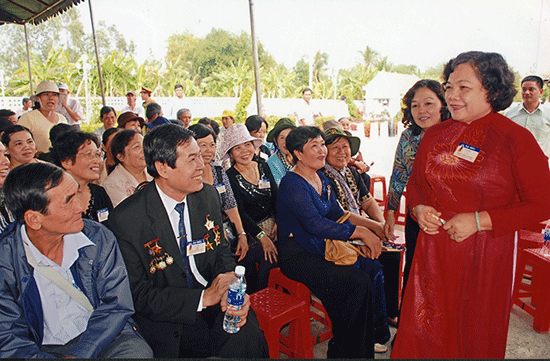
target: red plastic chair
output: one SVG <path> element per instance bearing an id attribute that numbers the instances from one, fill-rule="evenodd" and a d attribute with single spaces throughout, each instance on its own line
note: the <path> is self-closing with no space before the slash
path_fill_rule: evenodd
<path id="1" fill-rule="evenodd" d="M 250 295 L 251 305 L 259 321 L 260 328 L 263 330 L 269 349 L 270 358 L 275 359 L 280 359 L 280 352 L 287 354 L 289 358 L 313 358 L 313 350 L 311 341 L 311 337 L 308 304 L 282 292 L 271 288 L 266 288 Z M 289 337 L 285 337 L 279 333 L 281 328 L 290 322 Z"/>
<path id="2" fill-rule="evenodd" d="M 518 257 L 518 264 L 516 269 L 515 282 L 512 303 L 518 306 L 534 317 L 533 328 L 540 333 L 548 333 L 550 329 L 550 277 L 547 276 L 550 274 L 550 258 L 540 254 L 540 249 L 523 249 L 521 252 L 521 257 Z M 524 274 L 527 266 L 532 268 L 531 284 L 529 285 L 523 283 Z M 530 303 L 523 299 L 531 297 Z"/>
<path id="3" fill-rule="evenodd" d="M 381 208 L 384 208 L 386 204 L 387 200 L 387 195 L 386 180 L 384 176 L 373 174 L 372 176 L 371 174 L 370 188 L 369 192 L 370 192 L 373 197 L 374 197 L 375 183 L 381 183 L 382 185 L 382 199 L 376 198 L 375 199 L 378 203 Z"/>
<path id="4" fill-rule="evenodd" d="M 275 268 L 270 271 L 270 277 L 268 283 L 268 287 L 280 290 L 289 294 L 299 300 L 306 302 L 309 306 L 309 316 L 323 324 L 326 330 L 316 336 L 312 336 L 312 344 L 314 345 L 324 341 L 333 337 L 332 330 L 332 324 L 324 307 L 321 303 L 312 298 L 310 290 L 304 284 L 290 279 L 283 274 L 279 268 Z M 310 310 L 312 306 L 314 310 Z"/>

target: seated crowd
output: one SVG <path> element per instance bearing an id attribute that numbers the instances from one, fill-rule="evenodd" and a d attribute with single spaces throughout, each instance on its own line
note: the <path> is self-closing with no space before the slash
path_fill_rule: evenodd
<path id="1" fill-rule="evenodd" d="M 62 357 L 100 358 L 187 358 L 191 357 L 268 358 L 268 346 L 248 295 L 266 288 L 271 270 L 277 266 L 290 279 L 305 284 L 322 303 L 332 323 L 333 336 L 328 343 L 327 358 L 374 358 L 374 352 L 385 352 L 391 336 L 388 322 L 402 317 L 392 357 L 502 357 L 503 331 L 484 340 L 473 319 L 451 321 L 453 306 L 465 314 L 495 303 L 491 319 L 504 326 L 510 291 L 495 284 L 476 286 L 461 262 L 459 274 L 452 274 L 449 254 L 466 259 L 477 249 L 459 249 L 475 242 L 493 250 L 492 239 L 510 241 L 509 233 L 524 226 L 522 218 L 509 225 L 504 224 L 511 212 L 523 210 L 530 213 L 547 198 L 550 175 L 544 155 L 533 138 L 497 112 L 510 105 L 511 84 L 505 63 L 490 53 L 469 52 L 452 59 L 445 69 L 446 87 L 430 79 L 417 82 L 403 98 L 404 130 L 396 153 L 385 215 L 369 191 L 370 179 L 360 153 L 360 139 L 349 132 L 349 118 L 326 122 L 322 127 L 297 125 L 292 119 L 282 118 L 271 128 L 263 117 L 254 114 L 238 125 L 232 110 L 222 112 L 223 126 L 206 117 L 192 125 L 191 111 L 175 101 L 164 118 L 162 108 L 150 98 L 151 92 L 142 87 L 143 108 L 137 104 L 135 91 L 127 92 L 128 106 L 118 117 L 115 109 L 105 105 L 99 112 L 103 126 L 92 133 L 83 132 L 57 111 L 60 89 L 53 81 L 44 81 L 37 86 L 37 108 L 23 112 L 17 124 L 6 124 L 0 139 L 0 274 L 0 358 Z M 407 216 L 406 290 L 401 313 L 387 301 L 387 280 L 398 276 L 399 261 L 383 252 L 395 238 L 396 211 L 410 175 L 410 198 Z M 497 185 L 477 178 L 508 170 L 502 165 L 508 158 L 521 160 L 538 171 L 538 185 L 522 173 Z M 228 308 L 227 293 L 237 264 L 246 267 L 247 291 L 242 308 Z M 484 195 L 483 186 L 505 198 L 464 206 L 453 194 L 478 185 L 470 194 Z M 329 258 L 327 240 L 349 240 L 354 259 L 343 262 Z M 466 80 L 485 95 L 467 111 L 459 107 L 464 90 L 457 85 Z M 491 297 L 466 306 L 458 293 L 469 286 L 480 292 L 490 292 Z M 496 73 L 496 67 L 503 79 L 489 103 L 483 70 Z M 478 257 L 478 270 L 491 261 L 489 273 L 499 274 L 495 262 L 508 266 L 510 246 L 500 248 L 501 262 Z M 238 317 L 238 333 L 226 333 L 222 327 L 225 314 Z M 446 161 L 453 159 L 467 169 L 452 179 Z M 474 350 L 459 344 L 458 339 L 476 333 L 467 339 L 481 348 Z M 502 142 L 486 144 L 484 134 L 489 128 Z M 430 339 L 430 326 L 442 333 L 445 344 Z M 462 156 L 462 147 L 476 148 L 478 157 Z M 436 151 L 453 150 L 438 162 L 431 158 Z M 444 276 L 449 275 L 453 290 L 446 290 Z M 428 304 L 431 298 L 438 298 L 438 304 Z M 529 150 L 520 152 L 519 141 Z M 417 150 L 420 157 L 412 168 Z M 497 132 L 495 122 L 504 125 Z M 550 215 L 541 211 L 538 218 Z"/>

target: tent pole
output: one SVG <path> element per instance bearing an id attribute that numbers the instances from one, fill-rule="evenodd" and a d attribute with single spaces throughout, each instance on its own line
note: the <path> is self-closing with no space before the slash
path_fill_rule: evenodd
<path id="1" fill-rule="evenodd" d="M 262 99 L 261 86 L 259 66 L 258 56 L 257 41 L 255 34 L 254 18 L 253 5 L 253 0 L 249 0 L 251 31 L 252 45 L 254 66 L 255 80 L 256 99 L 257 105 L 257 114 L 263 117 L 262 110 Z"/>
<path id="2" fill-rule="evenodd" d="M 28 95 L 33 95 L 34 92 L 33 89 L 32 73 L 31 69 L 30 56 L 29 44 L 28 35 L 27 25 L 25 22 L 24 24 L 25 38 L 26 42 L 27 58 L 28 66 L 29 78 L 30 90 L 30 94 Z"/>
<path id="3" fill-rule="evenodd" d="M 100 62 L 96 36 L 95 31 L 93 16 L 92 5 L 92 0 L 88 0 L 90 12 L 91 24 L 94 43 L 98 70 L 98 74 L 99 78 L 101 94 L 103 106 L 107 105 L 106 104 L 104 90 L 102 74 Z"/>

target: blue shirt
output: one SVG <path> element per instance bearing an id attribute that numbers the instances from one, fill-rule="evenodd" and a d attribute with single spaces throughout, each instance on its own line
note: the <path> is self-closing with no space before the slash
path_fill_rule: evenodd
<path id="1" fill-rule="evenodd" d="M 334 191 L 325 175 L 319 171 L 317 172 L 322 182 L 322 191 L 321 195 L 301 176 L 293 172 L 288 172 L 281 181 L 277 201 L 277 212 L 278 242 L 283 243 L 292 235 L 297 243 L 301 245 L 307 252 L 314 254 L 325 254 L 325 238 L 337 240 L 348 240 L 356 229 L 349 220 L 342 224 L 335 221 L 345 213 L 338 204 L 335 197 Z"/>

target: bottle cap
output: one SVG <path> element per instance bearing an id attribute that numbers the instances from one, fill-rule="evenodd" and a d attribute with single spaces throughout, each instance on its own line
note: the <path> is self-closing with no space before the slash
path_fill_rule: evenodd
<path id="1" fill-rule="evenodd" d="M 238 275 L 244 275 L 245 273 L 245 267 L 243 266 L 236 266 L 235 269 L 235 274 Z"/>

